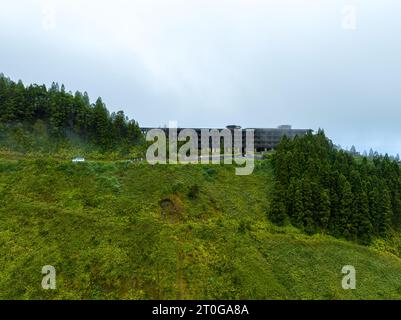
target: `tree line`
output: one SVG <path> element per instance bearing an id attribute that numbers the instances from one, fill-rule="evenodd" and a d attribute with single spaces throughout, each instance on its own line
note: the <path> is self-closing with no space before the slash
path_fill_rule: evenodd
<path id="1" fill-rule="evenodd" d="M 281 226 L 290 223 L 310 234 L 321 232 L 367 244 L 375 237 L 386 237 L 392 228 L 398 227 L 401 220 L 401 177 L 399 163 L 388 156 L 376 155 L 371 160 L 366 157 L 355 157 L 346 151 L 340 150 L 326 137 L 323 130 L 319 130 L 317 134 L 309 133 L 302 137 L 296 137 L 291 140 L 284 137 L 272 158 L 275 180 L 275 184 L 269 214 L 271 220 Z"/>
<path id="2" fill-rule="evenodd" d="M 142 142 L 142 134 L 137 122 L 126 117 L 123 111 L 110 113 L 100 97 L 95 103 L 91 103 L 88 94 L 77 91 L 75 94 L 66 91 L 64 85 L 60 86 L 55 82 L 48 88 L 44 85 L 34 85 L 25 86 L 22 81 L 14 82 L 0 73 L 0 123 L 11 125 L 20 124 L 33 125 L 39 121 L 44 122 L 50 135 L 55 139 L 65 138 L 69 135 L 74 134 L 85 140 L 103 149 L 127 149 Z"/>

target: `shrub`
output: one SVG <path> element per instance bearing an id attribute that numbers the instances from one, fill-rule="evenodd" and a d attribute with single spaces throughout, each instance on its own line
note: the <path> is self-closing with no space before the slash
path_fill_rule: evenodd
<path id="1" fill-rule="evenodd" d="M 177 194 L 181 193 L 185 194 L 186 190 L 186 188 L 184 184 L 185 183 L 183 183 L 179 181 L 175 183 L 174 183 L 171 188 L 173 194 Z"/>
<path id="2" fill-rule="evenodd" d="M 189 189 L 188 193 L 188 197 L 191 199 L 197 199 L 199 195 L 200 191 L 200 187 L 196 184 L 194 185 L 192 185 Z"/>

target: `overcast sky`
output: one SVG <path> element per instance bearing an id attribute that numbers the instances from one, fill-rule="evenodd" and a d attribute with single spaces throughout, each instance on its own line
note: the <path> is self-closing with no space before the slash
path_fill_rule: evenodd
<path id="1" fill-rule="evenodd" d="M 353 143 L 362 151 L 371 147 L 381 152 L 401 153 L 401 1 L 397 0 L 240 0 L 115 0 L 111 1 L 87 0 L 0 0 L 0 71 L 15 80 L 21 79 L 26 83 L 50 84 L 54 81 L 65 84 L 68 91 L 87 91 L 92 99 L 101 96 L 111 111 L 123 110 L 143 126 L 159 126 L 176 119 L 179 126 L 222 127 L 228 124 L 238 124 L 244 127 L 275 127 L 281 124 L 290 124 L 298 128 L 324 128 L 335 143 L 349 148 Z"/>

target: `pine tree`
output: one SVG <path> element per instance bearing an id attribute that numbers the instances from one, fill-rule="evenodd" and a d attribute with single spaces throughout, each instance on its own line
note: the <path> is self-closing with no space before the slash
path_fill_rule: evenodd
<path id="1" fill-rule="evenodd" d="M 372 159 L 374 158 L 375 154 L 375 153 L 372 148 L 371 148 L 369 152 L 369 158 Z"/>
<path id="2" fill-rule="evenodd" d="M 104 148 L 123 149 L 127 152 L 132 146 L 143 143 L 143 138 L 138 123 L 125 117 L 124 112 L 119 112 L 112 118 L 100 98 L 91 106 L 88 94 L 77 92 L 73 95 L 65 89 L 63 84 L 60 89 L 58 84 L 53 82 L 49 89 L 44 86 L 32 85 L 25 87 L 22 81 L 14 82 L 0 74 L 0 103 L 1 109 L 0 122 L 11 128 L 17 124 L 22 124 L 15 133 L 18 137 L 18 141 L 25 141 L 24 143 L 29 145 L 25 138 L 27 132 L 21 132 L 28 130 L 32 131 L 36 121 L 44 121 L 48 132 L 55 145 L 71 136 L 79 135 L 81 139 L 86 141 L 90 140 L 95 144 Z"/>
<path id="3" fill-rule="evenodd" d="M 111 128 L 108 111 L 103 103 L 101 98 L 98 98 L 95 104 L 94 111 L 94 119 L 95 139 L 99 145 L 105 148 L 110 146 L 111 136 Z"/>
<path id="4" fill-rule="evenodd" d="M 364 243 L 368 243 L 372 234 L 373 228 L 369 216 L 369 200 L 368 200 L 366 184 L 362 181 L 361 174 L 355 169 L 351 171 L 350 182 L 352 187 L 353 197 L 352 215 L 351 222 L 351 236 L 356 240 L 357 238 Z M 362 163 L 361 167 L 364 165 Z"/>
<path id="5" fill-rule="evenodd" d="M 373 185 L 372 188 L 369 193 L 369 212 L 370 220 L 372 224 L 374 232 L 375 235 L 379 235 L 380 216 L 381 208 L 381 196 L 380 189 L 375 185 Z"/>
<path id="6" fill-rule="evenodd" d="M 337 221 L 338 225 L 338 229 L 343 236 L 349 238 L 351 234 L 350 231 L 351 227 L 350 222 L 352 211 L 352 206 L 353 196 L 350 183 L 347 180 L 344 175 L 340 175 L 339 182 L 340 191 L 339 198 L 339 212 L 338 210 L 339 220 Z"/>
<path id="7" fill-rule="evenodd" d="M 269 215 L 270 220 L 274 223 L 281 226 L 286 224 L 288 220 L 288 217 L 286 211 L 286 206 L 284 200 L 285 198 L 283 194 L 284 192 L 283 188 L 280 185 L 276 184 L 273 192 L 273 196 L 271 201 Z"/>
<path id="8" fill-rule="evenodd" d="M 304 226 L 304 212 L 305 212 L 304 208 L 304 204 L 302 191 L 302 187 L 301 183 L 297 183 L 295 186 L 295 190 L 293 204 L 293 211 L 291 217 L 291 222 L 292 222 L 294 226 L 301 228 Z"/>
<path id="9" fill-rule="evenodd" d="M 353 224 L 356 226 L 356 235 L 359 240 L 364 244 L 369 244 L 371 240 L 373 232 L 373 227 L 371 222 L 369 218 L 369 200 L 367 195 L 365 191 L 363 191 L 356 196 L 355 203 L 355 211 Z"/>
<path id="10" fill-rule="evenodd" d="M 366 244 L 370 242 L 373 236 L 385 236 L 393 226 L 397 228 L 401 223 L 401 172 L 399 164 L 389 155 L 382 156 L 370 149 L 369 158 L 364 157 L 358 162 L 354 156 L 358 154 L 355 147 L 351 148 L 350 152 L 345 152 L 336 148 L 332 142 L 326 138 L 323 131 L 319 130 L 316 136 L 310 133 L 302 137 L 297 137 L 290 139 L 285 138 L 273 157 L 273 163 L 275 178 L 283 190 L 276 196 L 276 203 L 280 203 L 278 196 L 282 195 L 286 213 L 292 224 L 308 233 L 312 233 L 317 230 L 326 231 L 336 236 L 340 236 Z M 283 206 L 279 205 L 276 211 L 283 212 Z"/>
<path id="11" fill-rule="evenodd" d="M 302 192 L 302 198 L 304 211 L 303 218 L 303 223 L 305 231 L 309 234 L 313 234 L 315 231 L 315 223 L 313 217 L 313 213 L 316 209 L 314 206 L 312 187 L 312 182 L 308 179 L 303 179 L 301 184 Z"/>
<path id="12" fill-rule="evenodd" d="M 378 231 L 380 236 L 385 237 L 388 233 L 391 227 L 392 216 L 391 203 L 390 193 L 388 189 L 384 188 L 382 191 L 382 201 L 380 207 L 380 211 L 378 217 Z"/>
<path id="13" fill-rule="evenodd" d="M 330 218 L 331 210 L 331 204 L 329 192 L 326 190 L 322 190 L 319 195 L 318 197 L 319 201 L 317 213 L 317 220 L 319 227 L 323 230 L 327 230 Z"/>

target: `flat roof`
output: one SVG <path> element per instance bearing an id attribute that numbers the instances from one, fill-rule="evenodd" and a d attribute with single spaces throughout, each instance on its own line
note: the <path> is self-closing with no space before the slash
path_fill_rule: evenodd
<path id="1" fill-rule="evenodd" d="M 249 128 L 242 128 L 240 127 L 241 130 L 245 130 L 249 129 L 254 130 L 266 130 L 285 131 L 315 131 L 312 129 L 292 128 L 257 128 L 253 127 Z M 193 127 L 179 127 L 175 129 L 183 130 L 185 129 L 200 130 L 204 129 L 215 130 L 223 130 L 228 128 L 222 128 L 202 127 L 197 127 L 199 128 Z M 163 129 L 161 130 L 169 129 L 169 127 L 141 127 L 139 128 L 144 130 L 159 129 Z"/>

